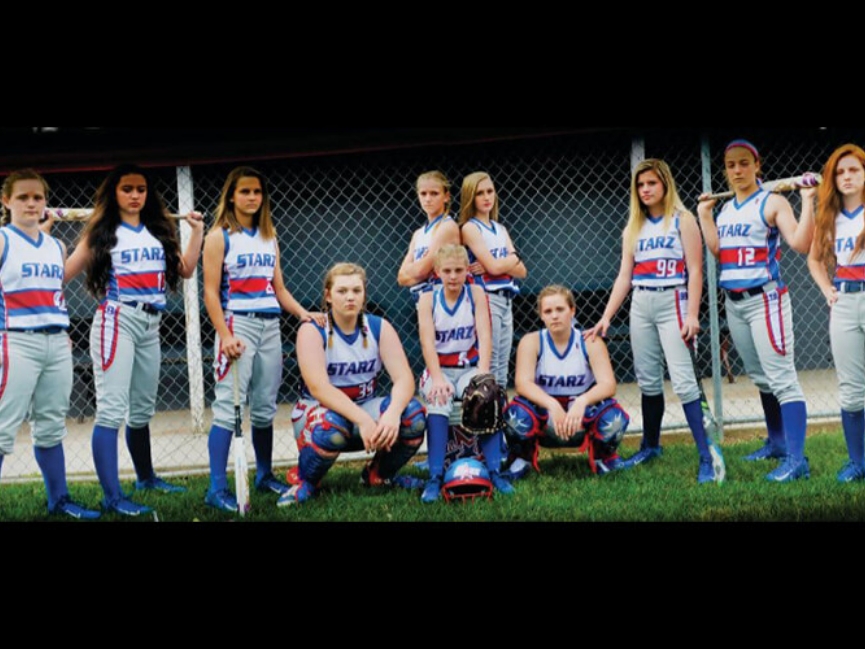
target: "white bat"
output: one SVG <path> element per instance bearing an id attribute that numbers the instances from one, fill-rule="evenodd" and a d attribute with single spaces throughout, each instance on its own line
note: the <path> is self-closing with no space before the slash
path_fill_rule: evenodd
<path id="1" fill-rule="evenodd" d="M 89 219 L 93 211 L 91 208 L 46 208 L 46 214 L 43 220 L 47 220 L 49 213 L 55 220 L 64 221 L 85 221 Z M 167 216 L 176 219 L 185 219 L 187 215 L 171 214 Z"/>
<path id="2" fill-rule="evenodd" d="M 235 424 L 234 438 L 235 444 L 234 454 L 235 466 L 236 496 L 239 514 L 243 517 L 250 509 L 250 498 L 248 468 L 245 449 L 245 441 L 243 437 L 241 424 L 242 418 L 239 391 L 239 376 L 237 360 L 232 362 L 234 398 Z"/>
<path id="3" fill-rule="evenodd" d="M 773 181 L 766 181 L 761 184 L 759 188 L 775 193 L 789 191 L 794 191 L 803 188 L 819 186 L 822 182 L 822 175 L 818 173 L 807 172 L 799 176 L 784 178 Z M 724 199 L 731 198 L 736 194 L 732 191 L 712 194 L 702 197 L 701 201 Z"/>

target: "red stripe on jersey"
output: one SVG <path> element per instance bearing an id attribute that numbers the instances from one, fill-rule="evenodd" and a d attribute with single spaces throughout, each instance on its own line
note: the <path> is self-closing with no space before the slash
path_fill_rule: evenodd
<path id="1" fill-rule="evenodd" d="M 56 290 L 33 290 L 6 294 L 6 304 L 8 310 L 13 310 L 41 307 L 56 308 L 55 300 Z"/>
<path id="2" fill-rule="evenodd" d="M 747 267 L 765 264 L 768 260 L 769 251 L 768 247 L 743 247 L 739 248 L 723 248 L 720 252 L 720 263 L 723 264 Z M 780 260 L 780 248 L 776 256 Z M 742 261 L 740 264 L 740 257 Z"/>
<path id="3" fill-rule="evenodd" d="M 840 281 L 865 281 L 865 266 L 838 266 L 836 270 L 836 279 Z"/>
<path id="4" fill-rule="evenodd" d="M 271 278 L 255 278 L 230 279 L 230 292 L 235 295 L 240 294 L 251 294 L 269 292 L 273 292 Z"/>
<path id="5" fill-rule="evenodd" d="M 164 287 L 164 274 L 161 272 L 154 272 L 150 273 L 138 273 L 126 275 L 117 275 L 117 283 L 120 290 L 135 289 L 153 289 L 162 290 Z"/>
<path id="6" fill-rule="evenodd" d="M 461 367 L 465 364 L 469 365 L 478 358 L 479 354 L 478 348 L 474 347 L 466 352 L 462 352 L 447 354 L 438 354 L 439 362 L 441 367 Z"/>
<path id="7" fill-rule="evenodd" d="M 351 399 L 356 402 L 367 399 L 373 396 L 375 392 L 376 381 L 373 380 L 369 383 L 362 384 L 354 386 L 335 386 Z"/>
<path id="8" fill-rule="evenodd" d="M 643 279 L 653 276 L 659 279 L 683 276 L 685 269 L 685 265 L 684 260 L 660 259 L 640 262 L 635 264 L 633 274 L 634 276 L 638 276 Z M 675 271 L 671 274 L 668 265 L 670 261 L 675 261 Z"/>

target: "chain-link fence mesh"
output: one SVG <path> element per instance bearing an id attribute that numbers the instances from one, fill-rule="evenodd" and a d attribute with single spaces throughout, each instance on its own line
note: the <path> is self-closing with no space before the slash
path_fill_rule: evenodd
<path id="1" fill-rule="evenodd" d="M 621 232 L 627 219 L 630 173 L 635 157 L 659 157 L 669 162 L 686 206 L 696 213 L 696 198 L 703 190 L 704 178 L 710 178 L 713 191 L 724 189 L 723 146 L 733 137 L 750 137 L 762 152 L 765 179 L 797 175 L 807 170 L 819 171 L 833 149 L 846 141 L 865 141 L 865 131 L 716 130 L 706 133 L 649 130 L 636 136 L 619 132 L 278 160 L 264 160 L 253 163 L 270 181 L 286 286 L 308 310 L 321 307 L 323 275 L 333 263 L 352 260 L 367 268 L 369 279 L 369 311 L 386 316 L 398 331 L 416 376 L 423 370 L 414 306 L 407 290 L 396 285 L 396 274 L 414 230 L 426 221 L 415 194 L 414 180 L 423 172 L 438 168 L 451 180 L 454 204 L 459 206 L 461 178 L 479 169 L 490 173 L 501 202 L 501 216 L 530 272 L 514 302 L 515 330 L 514 354 L 521 335 L 542 326 L 535 310 L 536 296 L 545 285 L 556 282 L 572 287 L 577 297 L 579 326 L 588 327 L 597 322 L 606 305 L 621 260 Z M 213 389 L 213 330 L 203 306 L 200 271 L 192 301 L 185 303 L 182 294 L 171 295 L 162 324 L 162 371 L 157 410 L 175 418 L 173 434 L 154 438 L 154 461 L 158 471 L 190 471 L 207 468 L 207 433 Z M 794 306 L 796 361 L 812 418 L 838 415 L 836 385 L 828 339 L 828 311 L 808 272 L 804 255 L 792 252 L 783 243 L 781 268 Z M 729 348 L 730 377 L 716 352 L 726 348 L 722 301 L 713 290 L 704 290 L 700 362 L 711 402 L 722 406 L 725 423 L 759 423 L 762 418 L 757 392 L 745 375 L 734 348 Z M 76 375 L 69 423 L 91 424 L 96 405 L 87 337 L 96 304 L 77 277 L 67 288 Z M 186 211 L 186 200 L 208 216 L 208 227 L 227 174 L 236 164 L 220 164 L 153 169 L 157 187 L 171 210 Z M 635 387 L 625 302 L 613 322 L 608 343 L 620 387 L 619 397 L 633 418 L 631 433 L 641 431 L 639 392 Z M 51 206 L 88 207 L 104 173 L 59 173 L 48 176 Z M 284 379 L 279 396 L 281 407 L 290 408 L 297 397 L 298 373 L 293 351 L 298 322 L 286 314 L 282 319 Z M 4 476 L 38 476 L 25 427 L 19 436 L 15 454 L 4 463 Z M 274 461 L 286 463 L 296 451 L 290 426 L 277 429 Z M 88 439 L 73 450 L 67 445 L 67 461 L 82 473 L 92 473 Z M 686 424 L 675 397 L 670 390 L 664 428 L 680 428 Z M 72 249 L 81 230 L 81 223 L 58 223 L 53 233 Z M 200 329 L 200 345 L 190 368 L 187 337 L 190 327 Z M 719 326 L 713 326 L 709 304 L 718 298 Z M 797 215 L 801 205 L 797 194 L 787 194 Z M 195 421 L 195 408 L 203 408 L 204 421 Z M 121 469 L 131 467 L 123 449 Z"/>

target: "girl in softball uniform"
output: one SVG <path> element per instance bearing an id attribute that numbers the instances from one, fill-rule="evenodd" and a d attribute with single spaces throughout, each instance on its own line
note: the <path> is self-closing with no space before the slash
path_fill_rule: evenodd
<path id="1" fill-rule="evenodd" d="M 427 404 L 428 421 L 428 461 L 430 477 L 420 499 L 425 503 L 435 502 L 441 495 L 450 422 L 457 396 L 462 395 L 472 377 L 479 373 L 489 373 L 492 346 L 489 308 L 484 290 L 479 286 L 467 283 L 469 259 L 465 248 L 458 244 L 449 244 L 439 249 L 434 258 L 436 274 L 443 283 L 433 291 L 422 294 L 418 306 L 420 340 L 426 367 L 420 382 L 420 390 Z M 513 494 L 513 487 L 500 475 L 503 431 L 479 437 L 480 447 L 494 487 L 503 494 Z"/>
<path id="2" fill-rule="evenodd" d="M 325 276 L 323 303 L 327 315 L 325 323 L 307 322 L 298 331 L 296 349 L 302 380 L 302 393 L 292 417 L 299 454 L 297 483 L 278 500 L 281 507 L 307 502 L 318 494 L 322 481 L 341 453 L 364 451 L 375 454 L 362 471 L 362 483 L 368 487 L 387 486 L 420 489 L 424 483 L 419 478 L 396 474 L 416 453 L 423 440 L 426 421 L 424 408 L 414 396 L 416 383 L 398 335 L 388 320 L 364 313 L 367 294 L 366 270 L 356 264 L 338 263 Z M 377 378 L 383 368 L 393 383 L 390 395 L 378 397 Z"/>
<path id="3" fill-rule="evenodd" d="M 460 244 L 459 228 L 449 213 L 451 202 L 450 183 L 444 174 L 438 170 L 420 174 L 416 184 L 418 199 L 428 221 L 414 232 L 406 255 L 398 272 L 398 285 L 409 288 L 416 304 L 422 293 L 432 290 L 435 284 L 440 283 L 433 269 L 433 257 L 440 247 L 447 244 Z"/>
<path id="4" fill-rule="evenodd" d="M 282 379 L 283 357 L 279 317 L 284 309 L 304 323 L 315 317 L 324 322 L 323 314 L 312 314 L 300 305 L 286 287 L 281 270 L 279 247 L 271 210 L 270 190 L 264 176 L 252 167 L 238 167 L 230 172 L 224 184 L 215 215 L 215 223 L 205 239 L 204 254 L 204 305 L 216 332 L 213 422 L 209 436 L 210 486 L 205 499 L 207 505 L 224 511 L 237 512 L 236 496 L 228 489 L 227 466 L 234 421 L 234 400 L 231 364 L 237 362 L 241 405 L 248 399 L 256 464 L 255 488 L 261 492 L 285 493 L 289 487 L 272 473 L 273 423 L 277 410 L 278 390 Z"/>
<path id="5" fill-rule="evenodd" d="M 32 169 L 12 172 L 2 186 L 4 222 L 8 213 L 9 223 L 0 229 L 0 470 L 5 456 L 12 453 L 16 436 L 25 418 L 29 419 L 36 461 L 42 473 L 48 498 L 48 513 L 65 515 L 79 519 L 94 519 L 100 517 L 99 511 L 89 510 L 72 500 L 68 492 L 63 441 L 67 434 L 66 421 L 73 381 L 73 366 L 70 340 L 67 332 L 70 324 L 63 292 L 64 267 L 66 251 L 62 243 L 40 230 L 39 224 L 46 206 L 48 187 L 44 179 Z"/>
<path id="6" fill-rule="evenodd" d="M 587 338 L 573 325 L 576 309 L 573 293 L 563 286 L 551 285 L 542 290 L 538 298 L 538 312 L 545 326 L 542 330 L 524 335 L 518 346 L 515 379 L 517 396 L 509 404 L 505 414 L 506 430 L 512 451 L 509 473 L 515 479 L 522 477 L 532 468 L 539 472 L 538 457 L 539 447 L 560 448 L 575 448 L 587 450 L 591 469 L 597 475 L 603 475 L 622 468 L 622 461 L 616 452 L 629 424 L 629 417 L 614 398 L 617 386 L 606 344 L 601 339 Z"/>
<path id="7" fill-rule="evenodd" d="M 631 468 L 661 456 L 660 431 L 665 408 L 664 389 L 664 366 L 666 362 L 674 391 L 681 402 L 699 454 L 698 483 L 704 483 L 722 479 L 719 461 L 713 469 L 713 452 L 720 459 L 720 451 L 710 443 L 704 428 L 700 389 L 689 350 L 700 330 L 699 315 L 703 277 L 702 239 L 695 217 L 681 204 L 670 167 L 663 160 L 649 159 L 638 164 L 632 175 L 629 219 L 624 231 L 621 266 L 605 310 L 600 320 L 587 334 L 591 340 L 598 335 L 606 337 L 612 319 L 633 288 L 630 311 L 630 335 L 637 381 L 640 388 L 643 422 L 643 435 L 640 450 L 626 461 L 623 468 Z"/>
<path id="8" fill-rule="evenodd" d="M 759 390 L 769 436 L 763 447 L 744 459 L 752 461 L 774 458 L 782 460 L 779 466 L 767 474 L 767 479 L 774 482 L 786 482 L 810 476 L 810 470 L 805 451 L 807 419 L 806 405 L 795 368 L 791 302 L 788 290 L 780 275 L 780 241 L 782 237 L 795 252 L 806 253 L 810 250 L 814 229 L 814 199 L 816 188 L 802 188 L 802 213 L 798 223 L 788 199 L 761 189 L 758 180 L 761 169 L 761 159 L 755 145 L 745 140 L 734 140 L 725 149 L 724 163 L 728 182 L 736 196 L 724 204 L 716 219 L 713 212 L 716 201 L 702 195 L 697 211 L 707 247 L 720 262 L 719 284 L 725 294 L 725 309 L 733 343 L 743 361 L 746 371 Z"/>
<path id="9" fill-rule="evenodd" d="M 156 475 L 152 462 L 149 423 L 155 412 L 161 360 L 159 330 L 162 314 L 166 307 L 166 289 L 177 290 L 180 278 L 189 279 L 193 274 L 200 255 L 203 232 L 202 215 L 192 211 L 186 218 L 192 232 L 186 251 L 181 253 L 177 227 L 145 170 L 135 165 L 121 165 L 112 170 L 96 192 L 94 210 L 65 268 L 67 282 L 86 270 L 86 289 L 101 302 L 93 319 L 90 335 L 90 352 L 93 363 L 97 408 L 92 440 L 92 450 L 98 478 L 104 493 L 103 509 L 127 516 L 136 516 L 152 511 L 149 507 L 132 502 L 122 491 L 119 479 L 117 439 L 120 426 L 126 420 L 126 441 L 137 475 L 135 489 L 169 493 L 186 491 L 183 487 L 171 484 Z"/>
<path id="10" fill-rule="evenodd" d="M 865 150 L 854 144 L 844 144 L 831 154 L 823 171 L 824 182 L 819 189 L 815 234 L 808 259 L 809 271 L 824 295 L 830 310 L 830 342 L 838 380 L 842 423 L 849 459 L 836 476 L 842 483 L 865 480 L 865 252 L 865 205 Z"/>
<path id="11" fill-rule="evenodd" d="M 484 288 L 488 297 L 492 323 L 492 353 L 491 370 L 502 388 L 508 389 L 508 371 L 514 335 L 512 300 L 519 292 L 519 280 L 527 277 L 527 269 L 516 250 L 506 228 L 499 221 L 499 200 L 490 176 L 484 172 L 475 172 L 464 178 L 461 190 L 461 203 L 459 223 L 462 242 L 470 252 L 470 272 L 474 277 L 474 281 Z"/>

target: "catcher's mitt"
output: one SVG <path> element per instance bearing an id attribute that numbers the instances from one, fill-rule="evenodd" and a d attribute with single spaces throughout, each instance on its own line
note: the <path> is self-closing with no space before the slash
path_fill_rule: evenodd
<path id="1" fill-rule="evenodd" d="M 493 434 L 502 429 L 504 424 L 503 414 L 507 405 L 507 397 L 502 387 L 497 384 L 493 374 L 476 374 L 470 381 L 463 394 L 462 403 L 462 428 L 468 433 L 474 435 L 488 435 Z"/>

